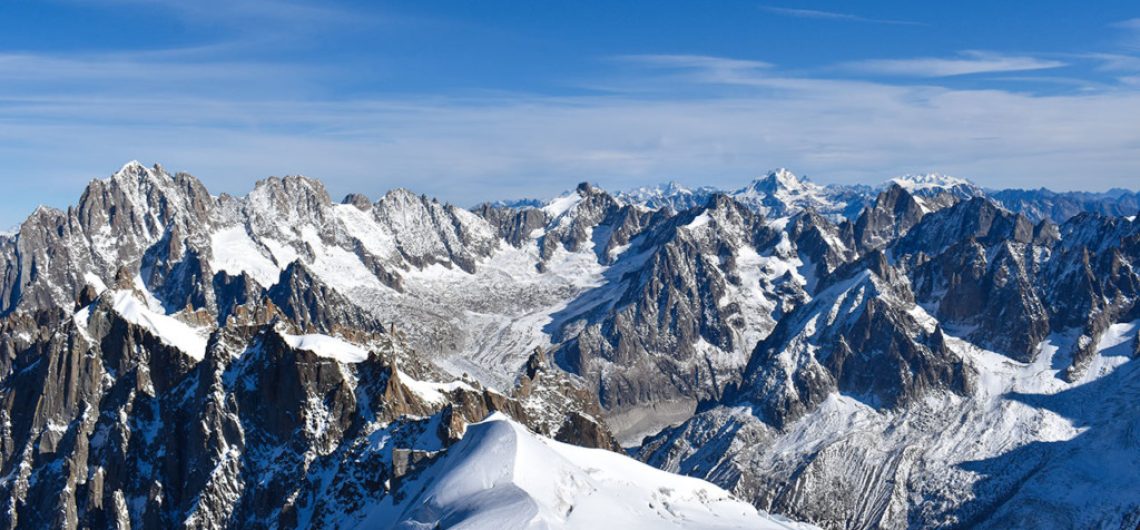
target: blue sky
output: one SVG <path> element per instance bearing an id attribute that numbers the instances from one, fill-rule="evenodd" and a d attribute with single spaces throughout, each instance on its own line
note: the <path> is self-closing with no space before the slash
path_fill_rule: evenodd
<path id="1" fill-rule="evenodd" d="M 130 159 L 191 172 L 214 192 L 245 193 L 259 177 L 300 173 L 323 179 L 336 197 L 355 190 L 376 197 L 391 187 L 405 187 L 463 205 L 494 198 L 552 195 L 584 179 L 615 189 L 674 179 L 692 185 L 736 186 L 774 167 L 787 167 L 820 182 L 878 182 L 902 173 L 937 171 L 970 178 L 987 187 L 1137 188 L 1140 161 L 1140 7 L 1133 2 L 943 2 L 319 2 L 252 0 L 159 1 L 155 0 L 6 0 L 0 4 L 0 205 L 0 226 L 15 224 L 40 203 L 62 207 L 75 202 L 87 180 L 106 176 Z"/>

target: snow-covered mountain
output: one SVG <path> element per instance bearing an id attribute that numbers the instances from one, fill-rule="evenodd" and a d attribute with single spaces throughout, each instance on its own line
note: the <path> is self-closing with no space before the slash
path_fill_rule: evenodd
<path id="1" fill-rule="evenodd" d="M 1128 477 L 1140 471 L 1127 418 L 1137 415 L 1131 375 L 1140 318 L 1140 227 L 1123 191 L 1072 202 L 1073 194 L 990 192 L 959 179 L 935 175 L 906 176 L 878 186 L 821 186 L 781 169 L 729 193 L 675 185 L 612 194 L 586 183 L 552 200 L 483 204 L 469 211 L 402 189 L 372 200 L 358 193 L 334 202 L 318 180 L 295 176 L 260 180 L 246 196 L 211 195 L 197 178 L 131 162 L 109 178 L 92 181 L 73 208 L 40 208 L 0 243 L 0 518 L 5 527 L 341 527 L 380 522 L 415 527 L 470 525 L 576 527 L 625 517 L 686 527 L 795 525 L 747 507 L 709 484 L 653 472 L 617 453 L 620 445 L 653 467 L 707 480 L 758 508 L 828 528 L 1007 526 L 1014 520 L 1041 526 L 1136 527 L 1140 504 Z M 1056 492 L 1056 481 L 1081 485 Z"/>
<path id="2" fill-rule="evenodd" d="M 884 188 L 892 184 L 896 184 L 913 193 L 927 194 L 948 191 L 969 197 L 983 194 L 983 190 L 968 180 L 937 173 L 911 174 L 893 178 L 888 180 Z"/>
<path id="3" fill-rule="evenodd" d="M 786 169 L 778 169 L 740 189 L 734 191 L 729 195 L 738 201 L 751 207 L 763 215 L 776 218 L 784 217 L 802 210 L 809 209 L 824 215 L 841 216 L 849 209 L 858 206 L 848 204 L 849 200 L 858 197 L 848 196 L 846 188 L 821 186 L 810 181 L 801 179 Z"/>
<path id="4" fill-rule="evenodd" d="M 627 202 L 642 205 L 652 209 L 656 209 L 668 206 L 676 211 L 681 211 L 704 205 L 712 195 L 719 191 L 715 188 L 706 186 L 690 189 L 674 181 L 669 182 L 655 187 L 641 187 L 616 194 L 618 199 Z"/>
<path id="5" fill-rule="evenodd" d="M 1133 216 L 1140 211 L 1140 192 L 1116 189 L 1098 193 L 1080 192 L 1056 192 L 1042 188 L 1034 190 L 1025 190 L 1013 189 L 993 191 L 988 195 L 1008 209 L 1020 213 L 1034 220 L 1047 219 L 1060 223 L 1083 212 L 1115 216 Z"/>
<path id="6" fill-rule="evenodd" d="M 1084 215 L 1057 227 L 1046 221 L 1035 224 L 978 197 L 925 215 L 900 235 L 889 233 L 861 257 L 842 266 L 810 292 L 810 301 L 790 312 L 756 348 L 740 381 L 691 419 L 644 442 L 639 456 L 657 467 L 711 479 L 765 508 L 827 526 L 866 528 L 1010 527 L 1029 521 L 1040 527 L 1130 527 L 1140 500 L 1134 487 L 1119 484 L 1108 469 L 1101 484 L 1074 478 L 1107 464 L 1084 456 L 1102 450 L 1111 455 L 1136 448 L 1136 439 L 1112 438 L 1121 426 L 1107 415 L 1080 413 L 1078 403 L 1099 388 L 1113 396 L 1116 417 L 1135 416 L 1136 407 L 1115 401 L 1115 396 L 1133 394 L 1126 380 L 1139 351 L 1136 276 L 1131 267 L 1140 249 L 1140 225 L 1126 219 Z M 1050 488 L 1048 480 L 1075 481 L 1077 488 Z M 1102 487 L 1123 493 L 1090 499 Z M 1127 458 L 1116 463 L 1134 470 L 1138 460 Z M 1050 480 L 1037 475 L 1047 468 Z"/>
<path id="7" fill-rule="evenodd" d="M 873 198 L 872 188 L 865 186 L 820 185 L 808 180 L 799 178 L 789 170 L 781 168 L 770 172 L 745 186 L 734 190 L 724 190 L 707 186 L 691 189 L 673 181 L 654 187 L 643 187 L 616 194 L 620 200 L 652 209 L 668 206 L 677 211 L 681 211 L 704 205 L 714 195 L 727 195 L 758 213 L 771 217 L 785 217 L 808 209 L 836 220 L 857 215 L 868 199 Z"/>
<path id="8" fill-rule="evenodd" d="M 986 190 L 968 180 L 938 173 L 911 174 L 894 177 L 876 186 L 831 184 L 821 185 L 799 178 L 786 169 L 777 169 L 739 189 L 721 189 L 705 186 L 691 190 L 675 182 L 618 193 L 618 197 L 627 202 L 653 208 L 669 205 L 677 211 L 701 205 L 712 195 L 720 193 L 731 196 L 759 212 L 777 217 L 809 208 L 838 222 L 844 219 L 854 220 L 877 195 L 896 184 L 917 197 L 943 203 L 979 196 L 986 196 L 1009 210 L 1023 214 L 1033 221 L 1049 219 L 1056 223 L 1061 223 L 1082 212 L 1119 216 L 1135 215 L 1140 209 L 1140 191 L 1115 189 L 1104 192 L 1056 192 L 1042 188 L 1035 190 L 1006 189 L 1002 190 Z"/>
<path id="9" fill-rule="evenodd" d="M 767 515 L 708 482 L 664 472 L 610 451 L 578 447 L 539 437 L 501 413 L 495 413 L 482 422 L 470 425 L 462 439 L 403 486 L 408 494 L 401 502 L 386 502 L 367 508 L 359 528 L 454 528 L 500 530 L 504 528 L 556 528 L 579 529 L 614 528 L 643 529 L 679 527 L 710 529 L 805 530 L 810 526 Z"/>

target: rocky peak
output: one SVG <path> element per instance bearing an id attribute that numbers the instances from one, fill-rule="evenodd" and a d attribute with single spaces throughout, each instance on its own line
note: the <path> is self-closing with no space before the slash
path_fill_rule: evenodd
<path id="1" fill-rule="evenodd" d="M 453 264 L 468 272 L 474 272 L 477 259 L 488 255 L 498 246 L 497 231 L 485 219 L 465 210 L 422 196 L 417 196 L 405 189 L 397 189 L 389 192 L 375 204 L 372 210 L 373 218 L 384 227 L 394 237 L 399 253 L 412 265 L 421 268 L 434 263 L 449 265 Z"/>
<path id="2" fill-rule="evenodd" d="M 354 309 L 352 303 L 341 294 L 324 283 L 301 261 L 297 260 L 292 262 L 282 271 L 276 284 L 269 288 L 266 294 L 268 300 L 301 329 L 307 332 L 344 335 L 353 333 L 353 330 L 383 330 L 383 324 L 373 317 Z"/>
<path id="3" fill-rule="evenodd" d="M 933 196 L 945 193 L 949 193 L 960 198 L 965 199 L 985 194 L 982 189 L 969 180 L 936 173 L 928 173 L 926 174 L 910 174 L 890 179 L 886 186 L 898 185 L 919 196 Z"/>
<path id="4" fill-rule="evenodd" d="M 594 186 L 588 182 L 583 181 L 577 185 L 576 189 L 576 193 L 583 197 L 587 197 L 604 193 L 604 191 Z"/>
<path id="5" fill-rule="evenodd" d="M 642 205 L 648 208 L 656 209 L 668 207 L 677 212 L 703 205 L 711 194 L 719 192 L 713 187 L 702 187 L 691 189 L 675 181 L 670 181 L 661 185 L 650 187 L 642 187 L 626 191 L 618 194 L 618 198 L 627 203 Z"/>
<path id="6" fill-rule="evenodd" d="M 378 200 L 377 203 L 386 203 L 394 206 L 398 205 L 413 205 L 427 198 L 404 188 L 394 188 L 385 193 L 385 195 Z"/>
<path id="7" fill-rule="evenodd" d="M 821 284 L 815 297 L 780 320 L 770 335 L 758 344 L 750 359 L 741 382 L 726 393 L 730 402 L 749 403 L 757 407 L 758 417 L 778 428 L 782 428 L 812 410 L 835 391 L 853 395 L 873 407 L 891 408 L 903 405 L 933 389 L 941 389 L 963 394 L 969 390 L 972 375 L 962 359 L 945 347 L 945 342 L 938 331 L 925 328 L 910 310 L 914 301 L 905 279 L 888 263 L 883 252 L 873 252 L 857 261 L 839 268 L 826 284 Z"/>
<path id="8" fill-rule="evenodd" d="M 566 330 L 576 330 L 554 354 L 560 366 L 568 367 L 595 387 L 610 414 L 628 412 L 647 402 L 658 401 L 681 407 L 700 398 L 718 395 L 724 385 L 735 378 L 743 363 L 740 352 L 759 332 L 746 326 L 742 304 L 762 304 L 766 301 L 751 294 L 762 288 L 758 278 L 755 285 L 745 285 L 736 263 L 737 249 L 750 260 L 761 259 L 751 245 L 754 231 L 762 227 L 761 217 L 729 197 L 722 195 L 708 199 L 706 206 L 654 221 L 639 237 L 638 244 L 626 254 L 636 256 L 637 266 L 621 276 L 618 286 L 607 288 L 607 302 L 589 306 L 581 313 L 566 315 Z M 717 364 L 702 361 L 712 348 L 725 353 Z M 653 365 L 646 366 L 644 359 L 654 359 Z M 620 259 L 614 267 L 623 266 Z"/>
<path id="9" fill-rule="evenodd" d="M 498 206 L 488 203 L 484 203 L 476 208 L 474 212 L 496 228 L 499 236 L 515 247 L 519 247 L 531 239 L 532 234 L 545 227 L 548 221 L 548 217 L 542 209 L 529 207 L 517 208 L 502 206 Z"/>
<path id="10" fill-rule="evenodd" d="M 160 166 L 146 168 L 132 161 L 108 179 L 92 181 L 81 196 L 76 213 L 83 230 L 99 251 L 107 230 L 122 238 L 130 238 L 131 244 L 126 247 L 143 246 L 160 238 L 168 226 L 176 225 L 188 234 L 209 229 L 214 201 L 200 181 L 188 174 L 182 173 L 172 177 Z M 129 249 L 132 253 L 139 249 Z M 126 257 L 120 253 L 119 259 Z"/>
<path id="11" fill-rule="evenodd" d="M 1081 213 L 1098 213 L 1118 217 L 1134 216 L 1140 206 L 1140 192 L 1115 189 L 1104 192 L 1056 192 L 1041 188 L 1033 190 L 1011 189 L 990 192 L 990 196 L 1008 209 L 1023 214 L 1035 221 L 1047 219 L 1060 224 Z"/>
<path id="12" fill-rule="evenodd" d="M 1059 227 L 1054 223 L 1048 219 L 1043 219 L 1034 226 L 1033 233 L 1033 244 L 1039 246 L 1051 248 L 1061 241 L 1061 235 Z"/>
<path id="13" fill-rule="evenodd" d="M 317 180 L 295 175 L 282 178 L 272 177 L 258 181 L 248 196 L 249 214 L 254 225 L 277 228 L 272 232 L 284 232 L 290 229 L 296 230 L 305 225 L 324 226 L 329 220 L 329 212 L 333 203 L 322 183 Z"/>
<path id="14" fill-rule="evenodd" d="M 788 191 L 797 190 L 809 187 L 816 187 L 815 185 L 802 180 L 790 171 L 784 168 L 780 168 L 770 171 L 765 177 L 755 180 L 750 186 L 751 189 L 761 192 L 772 194 L 782 191 Z"/>
<path id="15" fill-rule="evenodd" d="M 688 193 L 693 193 L 690 189 L 676 181 L 670 180 L 663 185 L 662 189 L 663 193 L 667 194 Z"/>
<path id="16" fill-rule="evenodd" d="M 850 233 L 845 231 L 843 226 L 837 226 L 827 218 L 811 210 L 807 210 L 793 217 L 786 227 L 790 239 L 794 244 L 800 255 L 806 257 L 815 266 L 815 277 L 824 277 L 842 264 L 856 258 L 856 252 L 854 242 Z"/>
<path id="17" fill-rule="evenodd" d="M 542 210 L 550 219 L 546 232 L 538 241 L 543 260 L 549 260 L 558 248 L 563 248 L 573 253 L 584 249 L 592 243 L 599 262 L 609 262 L 608 250 L 620 244 L 611 241 L 613 235 L 621 233 L 628 242 L 629 232 L 620 227 L 639 226 L 638 219 L 646 215 L 622 203 L 603 190 L 583 181 L 573 194 L 560 197 L 547 204 Z"/>
<path id="18" fill-rule="evenodd" d="M 951 245 L 972 237 L 987 246 L 1009 240 L 1024 244 L 1033 241 L 1034 225 L 1025 217 L 1002 209 L 986 198 L 977 197 L 927 215 L 891 247 L 896 256 L 921 252 L 931 255 L 939 254 Z"/>
<path id="19" fill-rule="evenodd" d="M 735 199 L 762 214 L 774 218 L 785 217 L 806 209 L 812 209 L 818 213 L 840 219 L 854 204 L 862 202 L 861 193 L 842 187 L 825 187 L 797 177 L 789 171 L 780 169 L 769 173 L 765 178 L 755 180 L 747 186 L 731 193 Z"/>
<path id="20" fill-rule="evenodd" d="M 883 192 L 878 195 L 870 206 L 865 208 L 853 225 L 856 246 L 862 251 L 866 251 L 884 247 L 905 234 L 926 214 L 926 208 L 905 188 L 893 182 Z"/>
<path id="21" fill-rule="evenodd" d="M 366 195 L 357 193 L 350 193 L 342 200 L 342 204 L 352 205 L 362 212 L 366 212 L 370 210 L 372 206 L 370 199 Z"/>
<path id="22" fill-rule="evenodd" d="M 165 171 L 162 167 L 156 164 L 151 168 L 146 167 L 138 161 L 130 161 L 123 166 L 108 179 L 103 182 L 127 191 L 145 191 L 146 187 L 159 186 L 172 182 L 172 178 Z"/>

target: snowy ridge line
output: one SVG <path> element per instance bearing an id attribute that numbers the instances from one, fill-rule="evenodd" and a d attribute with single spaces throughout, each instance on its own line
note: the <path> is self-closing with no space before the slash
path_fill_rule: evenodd
<path id="1" fill-rule="evenodd" d="M 613 452 L 576 447 L 539 437 L 499 412 L 478 423 L 469 425 L 463 438 L 417 478 L 415 483 L 404 485 L 412 492 L 402 504 L 384 504 L 372 508 L 356 528 L 422 528 L 445 527 L 486 530 L 509 528 L 593 529 L 598 528 L 646 529 L 668 527 L 715 529 L 808 530 L 814 527 L 765 514 L 707 482 L 664 472 Z"/>

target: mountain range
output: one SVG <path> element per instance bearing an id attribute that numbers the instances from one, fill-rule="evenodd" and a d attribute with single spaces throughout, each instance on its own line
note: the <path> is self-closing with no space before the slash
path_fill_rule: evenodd
<path id="1" fill-rule="evenodd" d="M 668 185 L 611 193 L 586 183 L 551 200 L 498 201 L 465 209 L 398 188 L 375 200 L 355 193 L 335 202 L 318 180 L 297 176 L 264 179 L 245 196 L 213 195 L 193 176 L 131 162 L 107 179 L 94 180 L 68 210 L 39 207 L 12 234 L 0 236 L 0 525 L 4 527 L 275 528 L 397 527 L 402 528 L 593 528 L 600 524 L 746 528 L 1136 528 L 1140 522 L 1140 400 L 1135 358 L 1140 352 L 1140 193 L 1118 190 L 1101 193 L 984 189 L 965 180 L 939 175 L 906 175 L 877 186 L 820 185 L 780 169 L 733 191 Z"/>

